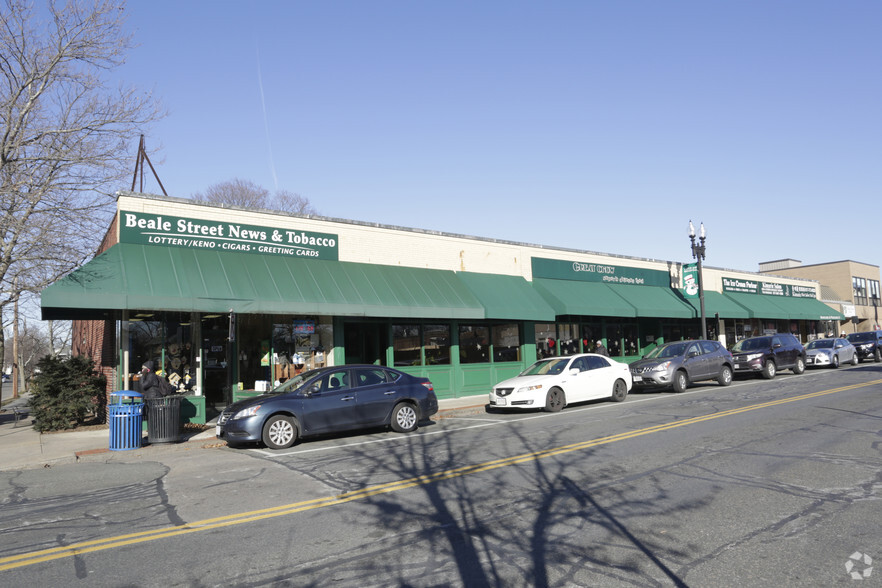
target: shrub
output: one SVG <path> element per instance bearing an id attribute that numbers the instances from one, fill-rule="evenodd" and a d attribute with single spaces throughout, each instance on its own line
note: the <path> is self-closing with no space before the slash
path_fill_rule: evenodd
<path id="1" fill-rule="evenodd" d="M 105 394 L 106 378 L 96 373 L 92 359 L 82 356 L 76 356 L 66 360 L 62 360 L 46 356 L 38 362 L 37 367 L 39 371 L 32 379 L 30 401 L 31 413 L 35 420 L 34 428 L 39 432 L 68 429 L 84 424 L 86 417 L 97 412 L 105 403 Z"/>

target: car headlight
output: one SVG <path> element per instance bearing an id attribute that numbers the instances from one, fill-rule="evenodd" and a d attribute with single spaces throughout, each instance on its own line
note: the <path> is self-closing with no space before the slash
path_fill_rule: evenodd
<path id="1" fill-rule="evenodd" d="M 543 388 L 543 384 L 537 384 L 535 385 L 527 386 L 519 388 L 517 391 L 518 393 L 525 392 L 542 389 Z"/>
<path id="2" fill-rule="evenodd" d="M 864 351 L 868 351 L 872 348 L 872 344 L 871 343 L 867 343 L 869 344 L 862 345 L 862 347 Z"/>
<path id="3" fill-rule="evenodd" d="M 671 364 L 670 360 L 655 366 L 652 370 L 658 372 L 667 371 Z"/>
<path id="4" fill-rule="evenodd" d="M 240 419 L 255 416 L 261 405 L 256 405 L 244 409 L 237 412 L 232 418 L 232 420 Z"/>
<path id="5" fill-rule="evenodd" d="M 751 353 L 746 356 L 746 361 L 751 361 L 756 359 L 760 359 L 763 355 L 762 353 Z"/>

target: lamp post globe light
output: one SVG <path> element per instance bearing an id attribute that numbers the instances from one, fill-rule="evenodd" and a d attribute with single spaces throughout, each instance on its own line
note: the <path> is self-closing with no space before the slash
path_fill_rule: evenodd
<path id="1" fill-rule="evenodd" d="M 707 339 L 706 319 L 703 284 L 702 267 L 702 262 L 705 257 L 705 248 L 706 232 L 703 223 L 700 223 L 700 229 L 699 242 L 696 244 L 696 235 L 694 226 L 691 220 L 689 222 L 689 236 L 691 243 L 692 254 L 693 258 L 697 260 L 698 287 L 701 323 L 701 339 Z"/>

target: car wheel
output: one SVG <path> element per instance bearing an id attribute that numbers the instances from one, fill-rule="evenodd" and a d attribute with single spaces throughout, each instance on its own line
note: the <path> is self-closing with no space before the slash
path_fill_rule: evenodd
<path id="1" fill-rule="evenodd" d="M 852 365 L 856 366 L 861 362 L 857 353 L 854 353 L 853 356 L 852 361 Z"/>
<path id="2" fill-rule="evenodd" d="M 772 379 L 775 377 L 777 370 L 775 362 L 771 360 L 767 360 L 763 367 L 762 374 L 765 379 Z"/>
<path id="3" fill-rule="evenodd" d="M 687 389 L 688 385 L 688 380 L 687 376 L 685 372 L 681 370 L 675 373 L 673 383 L 673 388 L 675 392 L 679 393 L 683 392 Z"/>
<path id="4" fill-rule="evenodd" d="M 804 373 L 805 369 L 805 362 L 802 357 L 798 357 L 795 365 L 792 369 L 793 373 L 798 375 Z"/>
<path id="5" fill-rule="evenodd" d="M 831 364 L 832 368 L 838 368 L 840 364 L 839 356 L 838 355 L 834 355 L 832 359 Z"/>
<path id="6" fill-rule="evenodd" d="M 411 432 L 417 429 L 418 421 L 418 416 L 415 407 L 408 403 L 400 403 L 394 408 L 391 416 L 390 425 L 393 430 L 400 433 Z"/>
<path id="7" fill-rule="evenodd" d="M 269 449 L 286 449 L 295 443 L 299 434 L 298 426 L 292 418 L 284 415 L 274 415 L 265 423 L 262 434 L 262 441 Z"/>
<path id="8" fill-rule="evenodd" d="M 732 371 L 730 367 L 724 364 L 721 369 L 717 379 L 719 385 L 723 386 L 727 386 L 732 383 L 733 376 Z"/>
<path id="9" fill-rule="evenodd" d="M 628 392 L 626 382 L 620 379 L 615 382 L 613 389 L 612 396 L 612 400 L 616 402 L 621 402 L 625 400 L 627 396 Z"/>
<path id="10" fill-rule="evenodd" d="M 564 391 L 559 388 L 552 388 L 548 393 L 546 399 L 545 411 L 550 412 L 559 412 L 564 407 L 565 401 Z"/>
<path id="11" fill-rule="evenodd" d="M 882 350 L 881 352 L 878 348 L 874 350 L 874 354 L 873 356 L 874 362 L 878 363 L 878 362 L 882 361 Z"/>

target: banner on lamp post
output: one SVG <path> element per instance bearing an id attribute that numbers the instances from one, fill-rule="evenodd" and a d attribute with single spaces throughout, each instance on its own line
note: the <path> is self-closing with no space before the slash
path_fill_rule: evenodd
<path id="1" fill-rule="evenodd" d="M 686 298 L 697 298 L 699 294 L 699 280 L 697 263 L 683 264 L 683 279 L 685 295 Z"/>

